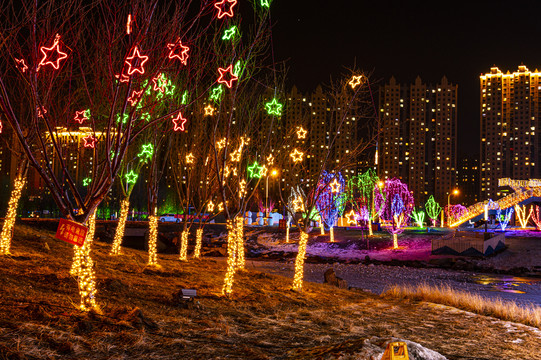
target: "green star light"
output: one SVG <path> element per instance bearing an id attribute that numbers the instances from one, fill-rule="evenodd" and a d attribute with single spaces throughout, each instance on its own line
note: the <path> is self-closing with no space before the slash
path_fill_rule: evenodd
<path id="1" fill-rule="evenodd" d="M 210 97 L 213 101 L 218 102 L 220 101 L 223 91 L 223 89 L 222 85 L 218 85 L 218 86 L 213 89 L 212 89 Z"/>
<path id="2" fill-rule="evenodd" d="M 186 103 L 187 105 L 188 97 L 188 92 L 187 90 L 185 91 L 184 92 L 182 96 L 181 104 L 185 105 Z"/>
<path id="3" fill-rule="evenodd" d="M 261 6 L 263 7 L 265 7 L 269 8 L 270 6 L 270 0 L 261 0 Z"/>
<path id="4" fill-rule="evenodd" d="M 249 177 L 252 178 L 261 178 L 264 167 L 263 166 L 259 166 L 259 165 L 256 160 L 251 166 L 248 166 Z"/>
<path id="5" fill-rule="evenodd" d="M 241 73 L 243 65 L 242 62 L 242 60 L 238 60 L 235 65 L 233 70 L 233 74 L 238 77 L 240 78 Z"/>
<path id="6" fill-rule="evenodd" d="M 129 114 L 123 114 L 122 119 L 122 124 L 128 123 L 127 122 L 129 118 Z M 117 114 L 117 118 L 116 121 L 118 124 L 121 120 L 120 119 L 121 115 L 119 114 Z"/>
<path id="7" fill-rule="evenodd" d="M 145 161 L 152 157 L 153 153 L 153 146 L 150 142 L 149 144 L 146 144 L 142 145 L 142 149 L 141 153 L 137 154 L 138 157 L 147 157 L 144 159 Z"/>
<path id="8" fill-rule="evenodd" d="M 131 183 L 135 184 L 138 177 L 138 173 L 137 175 L 132 169 L 130 172 L 125 175 L 127 183 Z"/>
<path id="9" fill-rule="evenodd" d="M 87 178 L 83 179 L 83 186 L 85 186 L 85 187 L 89 185 L 92 180 L 91 178 Z"/>
<path id="10" fill-rule="evenodd" d="M 269 115 L 272 115 L 281 116 L 282 112 L 282 109 L 283 105 L 277 102 L 276 98 L 275 98 L 270 102 L 266 103 L 265 106 Z"/>
<path id="11" fill-rule="evenodd" d="M 231 28 L 225 30 L 224 34 L 222 38 L 222 40 L 231 40 L 235 35 L 237 31 L 237 27 L 236 26 L 232 26 Z"/>

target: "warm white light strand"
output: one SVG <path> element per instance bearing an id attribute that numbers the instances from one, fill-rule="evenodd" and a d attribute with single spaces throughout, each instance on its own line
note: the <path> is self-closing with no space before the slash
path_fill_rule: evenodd
<path id="1" fill-rule="evenodd" d="M 308 234 L 300 230 L 300 237 L 298 247 L 298 253 L 295 262 L 295 271 L 294 276 L 293 289 L 297 291 L 301 291 L 303 286 L 304 261 L 305 261 L 306 250 L 308 239 Z"/>
<path id="2" fill-rule="evenodd" d="M 120 255 L 121 251 L 121 246 L 125 231 L 126 222 L 129 212 L 129 200 L 125 198 L 121 203 L 120 215 L 118 220 L 117 227 L 115 231 L 114 240 L 111 250 L 110 255 Z"/>
<path id="3" fill-rule="evenodd" d="M 148 246 L 149 250 L 149 256 L 147 264 L 153 266 L 157 265 L 157 247 L 158 225 L 158 216 L 150 215 L 149 218 L 149 242 Z"/>
<path id="4" fill-rule="evenodd" d="M 194 250 L 194 258 L 199 259 L 200 257 L 200 253 L 202 245 L 202 241 L 203 229 L 197 229 L 196 234 L 196 244 Z"/>
<path id="5" fill-rule="evenodd" d="M 228 251 L 227 268 L 223 286 L 222 290 L 222 294 L 227 295 L 232 294 L 233 278 L 236 271 L 236 259 L 237 247 L 236 230 L 234 226 L 234 220 L 227 220 L 228 238 Z"/>
<path id="6" fill-rule="evenodd" d="M 8 210 L 6 215 L 0 236 L 0 255 L 6 255 L 10 253 L 12 234 L 16 218 L 16 212 L 21 195 L 23 189 L 26 182 L 24 178 L 17 178 L 14 182 L 14 187 L 11 193 L 10 199 L 8 205 Z"/>
<path id="7" fill-rule="evenodd" d="M 189 231 L 185 229 L 181 234 L 180 249 L 179 260 L 182 261 L 188 261 L 187 257 L 188 239 L 188 235 Z"/>

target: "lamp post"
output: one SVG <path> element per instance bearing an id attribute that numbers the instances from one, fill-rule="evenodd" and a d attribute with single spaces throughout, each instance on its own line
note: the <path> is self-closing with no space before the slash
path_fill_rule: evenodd
<path id="1" fill-rule="evenodd" d="M 266 181 L 266 188 L 265 207 L 265 217 L 269 218 L 268 201 L 268 183 L 269 175 L 267 172 Z M 274 169 L 270 172 L 272 176 L 276 176 L 278 172 L 276 171 L 278 170 Z"/>
<path id="2" fill-rule="evenodd" d="M 453 193 L 449 193 L 448 198 L 448 206 L 447 210 L 448 212 L 447 217 L 448 227 L 450 227 L 450 196 L 452 195 L 456 195 L 460 192 L 458 191 L 460 190 L 456 189 L 451 192 Z"/>

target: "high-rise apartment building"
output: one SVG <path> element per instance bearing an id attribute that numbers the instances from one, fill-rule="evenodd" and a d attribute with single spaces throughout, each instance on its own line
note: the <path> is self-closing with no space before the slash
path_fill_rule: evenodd
<path id="1" fill-rule="evenodd" d="M 539 165 L 541 160 L 539 150 L 541 138 L 537 133 L 540 114 L 541 75 L 537 69 L 531 73 L 526 66 L 520 65 L 517 71 L 504 73 L 496 67 L 492 67 L 489 73 L 480 75 L 480 102 L 481 106 L 480 117 L 481 129 L 480 133 L 481 139 L 480 152 L 481 156 L 480 173 L 480 199 L 486 199 L 491 198 L 496 199 L 504 195 L 498 187 L 498 179 L 508 177 L 513 179 L 522 180 L 540 177 Z"/>
<path id="2" fill-rule="evenodd" d="M 457 85 L 450 83 L 445 76 L 436 86 L 424 84 L 419 76 L 412 85 L 398 84 L 393 76 L 387 84 L 381 86 L 379 96 L 381 133 L 379 139 L 379 160 L 378 175 L 383 179 L 396 177 L 407 183 L 418 205 L 423 204 L 431 194 L 440 204 L 447 200 L 447 196 L 457 184 L 456 167 L 457 145 Z"/>

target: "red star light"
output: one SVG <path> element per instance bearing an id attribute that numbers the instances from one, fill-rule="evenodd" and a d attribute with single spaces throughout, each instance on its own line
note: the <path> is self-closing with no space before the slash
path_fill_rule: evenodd
<path id="1" fill-rule="evenodd" d="M 47 114 L 48 113 L 47 109 L 43 108 L 43 113 L 42 115 L 41 109 L 38 108 L 37 115 L 40 118 L 44 118 L 43 114 Z"/>
<path id="2" fill-rule="evenodd" d="M 173 117 L 172 121 L 174 125 L 174 131 L 185 131 L 185 126 L 184 126 L 187 120 L 188 119 L 183 118 L 181 113 L 179 112 L 177 116 L 178 117 Z"/>
<path id="3" fill-rule="evenodd" d="M 80 111 L 76 111 L 74 119 L 74 121 L 78 122 L 80 124 L 84 124 L 82 123 L 86 120 L 88 120 L 87 113 L 87 111 L 86 110 L 82 110 Z"/>
<path id="4" fill-rule="evenodd" d="M 166 81 L 163 81 L 163 74 L 160 73 L 160 74 L 153 78 L 152 81 L 154 85 L 153 88 L 154 91 L 160 91 L 163 95 L 164 91 L 165 93 Z"/>
<path id="5" fill-rule="evenodd" d="M 234 15 L 233 11 L 233 7 L 237 4 L 237 0 L 224 0 L 217 2 L 213 5 L 218 9 L 218 19 L 220 19 L 224 17 L 224 16 L 233 17 Z M 223 10 L 229 5 L 229 9 L 226 11 Z"/>
<path id="6" fill-rule="evenodd" d="M 177 58 L 178 59 L 185 65 L 187 64 L 188 56 L 189 58 L 188 51 L 191 49 L 187 46 L 183 46 L 179 38 L 175 43 L 171 43 L 167 45 L 167 46 L 170 51 L 168 57 L 171 59 Z"/>
<path id="7" fill-rule="evenodd" d="M 28 71 L 28 67 L 25 63 L 25 61 L 24 59 L 20 59 L 20 60 L 15 58 L 15 60 L 17 63 L 17 67 L 23 74 L 27 69 Z"/>
<path id="8" fill-rule="evenodd" d="M 39 66 L 51 65 L 54 69 L 58 69 L 60 65 L 60 61 L 67 58 L 67 53 L 61 52 L 59 45 L 60 35 L 57 34 L 54 41 L 52 46 L 49 48 L 42 46 L 40 49 L 43 55 L 43 57 L 40 62 L 38 68 L 39 70 Z M 52 56 L 52 52 L 57 52 L 56 60 L 51 60 Z"/>
<path id="9" fill-rule="evenodd" d="M 129 103 L 130 101 L 131 106 L 135 106 L 140 99 L 141 96 L 143 92 L 143 90 L 137 91 L 133 90 L 131 96 L 127 99 Z"/>
<path id="10" fill-rule="evenodd" d="M 232 82 L 239 79 L 238 78 L 232 71 L 233 65 L 229 65 L 226 69 L 222 68 L 218 68 L 218 73 L 219 71 L 220 75 L 217 81 L 219 83 L 223 83 L 229 88 L 233 87 L 232 86 Z M 229 74 L 230 79 L 225 81 L 224 76 L 226 73 L 230 73 Z"/>
<path id="11" fill-rule="evenodd" d="M 3 124 L 0 120 L 0 135 L 2 132 L 3 128 Z"/>
<path id="12" fill-rule="evenodd" d="M 124 74 L 115 74 L 115 78 L 119 80 L 121 82 L 125 83 L 129 82 L 129 76 L 128 76 Z"/>
<path id="13" fill-rule="evenodd" d="M 95 148 L 95 145 L 97 141 L 97 137 L 96 139 L 93 135 L 89 135 L 84 137 L 83 136 L 84 143 L 84 147 L 87 148 Z"/>
<path id="14" fill-rule="evenodd" d="M 141 56 L 137 47 L 137 45 L 134 49 L 133 53 L 130 57 L 126 58 L 125 62 L 129 65 L 128 74 L 128 75 L 132 75 L 133 73 L 137 72 L 140 74 L 144 74 L 145 72 L 143 65 L 148 61 L 148 56 Z M 140 59 L 138 66 L 137 63 L 136 59 Z"/>

